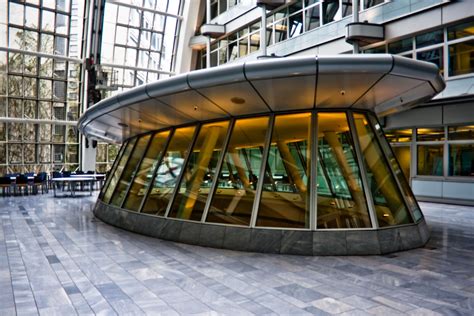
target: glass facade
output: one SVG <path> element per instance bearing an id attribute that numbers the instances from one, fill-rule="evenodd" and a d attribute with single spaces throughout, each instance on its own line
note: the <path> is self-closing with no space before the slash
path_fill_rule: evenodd
<path id="1" fill-rule="evenodd" d="M 250 227 L 298 229 L 354 229 L 393 226 L 413 223 L 422 217 L 414 198 L 375 117 L 367 112 L 340 111 L 336 112 L 308 112 L 261 116 L 203 123 L 185 127 L 179 127 L 138 136 L 124 144 L 109 181 L 99 198 L 106 203 L 137 212 L 184 220 Z"/>
<path id="2" fill-rule="evenodd" d="M 87 102 L 84 96 L 85 58 L 91 57 L 83 46 L 87 40 L 88 18 L 87 13 L 93 2 L 74 0 L 32 1 L 6 0 L 0 3 L 0 174 L 34 172 L 59 170 L 74 171 L 80 166 L 80 138 L 75 125 Z M 100 56 L 93 57 L 101 63 L 101 70 L 106 76 L 107 83 L 102 97 L 174 74 L 177 35 L 181 21 L 182 1 L 134 0 L 105 1 L 103 36 L 100 46 Z M 118 151 L 118 145 L 99 143 L 97 147 L 97 161 L 95 171 L 105 172 L 110 169 Z"/>
<path id="3" fill-rule="evenodd" d="M 1 122 L 0 143 L 0 174 L 34 172 L 58 170 L 74 170 L 79 165 L 79 138 L 75 123 L 79 117 L 82 104 L 81 90 L 82 84 L 82 44 L 84 5 L 83 1 L 60 0 L 44 3 L 37 1 L 11 1 L 0 2 L 0 116 L 18 120 Z M 28 118 L 28 123 L 20 121 Z"/>
<path id="4" fill-rule="evenodd" d="M 144 84 L 174 75 L 174 67 L 179 29 L 182 19 L 182 8 L 183 4 L 181 0 L 166 1 L 154 0 L 123 0 L 119 1 L 105 1 L 103 32 L 104 36 L 102 40 L 100 54 L 102 71 L 107 74 L 107 84 L 111 88 L 103 92 L 103 97 L 107 97 L 122 91 Z M 109 170 L 118 150 L 118 146 L 113 144 L 99 143 L 97 154 L 96 170 L 101 173 Z"/>
<path id="5" fill-rule="evenodd" d="M 300 0 L 296 1 L 292 1 L 290 5 L 285 5 L 267 13 L 266 37 L 267 41 L 266 45 L 270 46 L 295 37 L 324 25 L 337 21 L 352 15 L 352 0 Z M 200 58 L 198 62 L 197 68 L 206 68 L 206 56 L 210 52 L 211 67 L 218 66 L 260 50 L 260 43 L 261 21 L 259 19 L 244 25 L 238 30 L 231 32 L 211 43 L 211 49 L 208 53 L 204 48 L 200 53 Z M 242 0 L 211 0 L 211 19 L 242 2 Z M 365 10 L 385 2 L 384 0 L 372 0 L 368 1 L 360 1 L 360 10 Z"/>
<path id="6" fill-rule="evenodd" d="M 474 50 L 474 19 L 466 22 L 445 27 L 382 45 L 375 44 L 363 49 L 363 52 L 370 54 L 385 53 L 398 54 L 405 57 L 430 62 L 438 66 L 445 79 L 465 75 L 472 75 L 474 72 L 474 62 L 472 57 Z"/>

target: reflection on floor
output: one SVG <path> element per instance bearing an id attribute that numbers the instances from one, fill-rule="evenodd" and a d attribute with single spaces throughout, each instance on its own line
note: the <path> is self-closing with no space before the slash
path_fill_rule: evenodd
<path id="1" fill-rule="evenodd" d="M 432 230 L 432 238 L 425 248 L 383 256 L 351 257 L 305 257 L 244 253 L 178 244 L 140 236 L 112 227 L 94 219 L 91 210 L 94 198 L 56 198 L 44 196 L 0 198 L 0 315 L 28 314 L 61 315 L 101 313 L 108 314 L 154 314 L 161 313 L 166 315 L 216 312 L 232 315 L 257 314 L 366 314 L 389 315 L 401 314 L 426 315 L 441 314 L 474 315 L 474 208 L 468 207 L 422 203 L 422 209 Z"/>

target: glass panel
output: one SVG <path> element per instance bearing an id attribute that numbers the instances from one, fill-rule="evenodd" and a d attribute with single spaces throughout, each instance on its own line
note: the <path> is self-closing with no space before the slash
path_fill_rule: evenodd
<path id="1" fill-rule="evenodd" d="M 138 211 L 144 196 L 148 188 L 155 169 L 158 164 L 158 160 L 163 150 L 169 135 L 171 131 L 164 131 L 154 135 L 150 145 L 140 165 L 137 170 L 136 176 L 134 179 L 127 197 L 126 198 L 123 208 L 131 210 Z"/>
<path id="2" fill-rule="evenodd" d="M 155 214 L 163 216 L 171 198 L 182 168 L 188 149 L 193 137 L 196 127 L 191 127 L 179 128 L 175 130 L 169 144 L 166 152 L 158 167 L 153 184 L 153 187 L 148 196 L 141 212 Z"/>
<path id="3" fill-rule="evenodd" d="M 369 125 L 366 116 L 362 114 L 354 114 L 354 119 L 361 150 L 366 168 L 368 184 L 372 194 L 375 209 L 378 222 L 381 227 L 411 223 L 412 219 L 404 202 L 400 191 L 385 158 L 372 130 Z"/>
<path id="4" fill-rule="evenodd" d="M 393 143 L 397 143 L 401 142 L 405 143 L 406 142 L 411 142 L 412 138 L 412 129 L 404 129 L 402 130 L 395 130 L 385 131 L 385 136 L 389 142 Z"/>
<path id="5" fill-rule="evenodd" d="M 434 49 L 420 52 L 417 53 L 417 60 L 420 60 L 433 63 L 439 68 L 441 73 L 443 73 L 444 69 L 443 58 L 443 47 L 439 47 Z"/>
<path id="6" fill-rule="evenodd" d="M 104 192 L 103 200 L 105 203 L 109 203 L 109 202 L 117 184 L 118 180 L 119 180 L 129 156 L 136 142 L 137 138 L 132 139 L 134 140 L 129 141 L 124 150 L 124 152 L 120 159 L 120 160 L 116 168 L 110 177 L 110 181 L 105 193 Z"/>
<path id="7" fill-rule="evenodd" d="M 449 145 L 449 176 L 474 176 L 474 144 L 459 145 Z"/>
<path id="8" fill-rule="evenodd" d="M 317 187 L 317 228 L 355 228 L 372 227 L 365 198 L 359 168 L 356 160 L 353 142 L 349 130 L 347 118 L 345 113 L 318 113 L 318 154 Z"/>
<path id="9" fill-rule="evenodd" d="M 386 49 L 385 45 L 381 45 L 381 46 L 371 48 L 364 50 L 364 54 L 384 54 L 386 53 Z"/>
<path id="10" fill-rule="evenodd" d="M 442 176 L 443 174 L 443 145 L 417 145 L 417 175 Z"/>
<path id="11" fill-rule="evenodd" d="M 449 45 L 449 76 L 454 76 L 472 73 L 474 72 L 474 64 L 473 60 L 474 50 L 474 40 L 470 40 L 468 41 L 451 45 Z"/>
<path id="12" fill-rule="evenodd" d="M 444 39 L 443 38 L 443 30 L 437 30 L 435 31 L 416 36 L 416 47 L 419 48 L 435 44 L 442 43 Z"/>
<path id="13" fill-rule="evenodd" d="M 412 50 L 413 48 L 412 38 L 407 38 L 396 42 L 390 43 L 388 45 L 388 52 L 392 54 L 396 54 L 407 51 Z"/>
<path id="14" fill-rule="evenodd" d="M 411 152 L 410 147 L 406 146 L 394 146 L 392 148 L 396 157 L 396 158 L 399 163 L 403 173 L 406 179 L 410 179 L 410 166 Z"/>
<path id="15" fill-rule="evenodd" d="M 261 168 L 262 158 L 262 150 L 268 125 L 268 117 L 262 117 L 258 118 L 242 119 L 236 121 L 228 146 L 221 171 L 219 175 L 217 188 L 210 206 L 209 212 L 206 221 L 212 222 L 232 224 L 248 226 L 250 222 L 251 214 L 253 206 L 258 177 Z"/>
<path id="16" fill-rule="evenodd" d="M 305 31 L 308 31 L 316 28 L 320 26 L 320 14 L 319 5 L 309 8 L 311 9 L 306 10 L 305 19 Z"/>
<path id="17" fill-rule="evenodd" d="M 222 151 L 224 140 L 228 130 L 229 122 L 224 122 L 210 123 L 202 126 L 189 158 L 180 186 L 179 190 L 170 212 L 169 217 L 173 217 L 191 220 L 200 220 L 203 212 L 206 200 L 216 172 L 217 162 Z"/>
<path id="18" fill-rule="evenodd" d="M 376 5 L 381 4 L 385 2 L 385 0 L 364 0 L 363 2 L 364 6 L 364 10 L 365 9 L 372 7 Z"/>
<path id="19" fill-rule="evenodd" d="M 451 40 L 465 37 L 474 35 L 474 21 L 471 21 L 466 23 L 450 27 L 449 26 L 447 30 L 448 32 L 448 40 Z"/>
<path id="20" fill-rule="evenodd" d="M 448 130 L 448 139 L 451 140 L 474 140 L 474 125 L 469 125 L 471 126 L 461 126 L 449 127 Z"/>
<path id="21" fill-rule="evenodd" d="M 309 228 L 309 196 L 308 192 L 310 169 L 310 144 L 309 140 L 311 119 L 311 113 L 289 115 L 276 116 L 267 163 L 265 169 L 265 174 L 261 200 L 258 208 L 257 226 L 278 227 L 286 227 Z"/>
<path id="22" fill-rule="evenodd" d="M 440 128 L 417 128 L 416 133 L 417 131 L 417 140 L 420 141 L 441 141 L 445 140 L 444 128 L 442 127 Z"/>
<path id="23" fill-rule="evenodd" d="M 326 0 L 322 3 L 323 17 L 323 24 L 324 24 L 341 19 L 341 14 L 339 4 L 339 0 Z"/>
<path id="24" fill-rule="evenodd" d="M 110 204 L 120 207 L 122 203 L 126 193 L 131 181 L 135 175 L 136 168 L 142 157 L 152 135 L 148 134 L 139 138 L 131 156 L 125 167 L 111 199 Z"/>
<path id="25" fill-rule="evenodd" d="M 384 136 L 384 134 L 377 119 L 372 114 L 369 117 L 377 135 L 383 150 L 388 159 L 397 178 L 403 194 L 410 210 L 411 210 L 415 221 L 420 220 L 423 216 L 418 204 L 410 187 L 408 181 L 410 179 L 411 149 L 409 146 L 398 146 L 392 147 L 393 153 L 390 146 Z"/>

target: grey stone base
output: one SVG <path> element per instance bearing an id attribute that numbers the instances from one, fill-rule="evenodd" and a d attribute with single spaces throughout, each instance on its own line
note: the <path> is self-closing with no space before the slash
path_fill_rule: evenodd
<path id="1" fill-rule="evenodd" d="M 302 255 L 379 255 L 421 247 L 427 243 L 430 233 L 424 219 L 416 224 L 373 230 L 342 230 L 310 231 L 252 228 L 237 227 L 185 221 L 159 217 L 128 211 L 105 204 L 98 200 L 94 210 L 96 217 L 109 224 L 134 232 L 167 240 L 202 246 L 252 252 L 291 254 Z"/>

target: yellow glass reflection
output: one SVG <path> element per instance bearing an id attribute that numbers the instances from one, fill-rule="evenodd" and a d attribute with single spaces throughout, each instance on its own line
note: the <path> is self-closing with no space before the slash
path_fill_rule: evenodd
<path id="1" fill-rule="evenodd" d="M 135 138 L 131 140 L 130 140 L 126 146 L 124 150 L 124 152 L 120 159 L 120 162 L 118 163 L 116 168 L 112 174 L 111 173 L 111 178 L 106 190 L 104 194 L 103 200 L 105 203 L 109 203 L 113 192 L 114 192 L 116 186 L 118 181 L 119 180 L 129 156 L 131 152 L 132 151 L 137 139 Z"/>
<path id="2" fill-rule="evenodd" d="M 176 198 L 171 208 L 169 216 L 183 219 L 196 220 L 200 220 L 202 215 L 209 192 L 216 170 L 217 162 L 219 158 L 228 128 L 230 122 L 226 121 L 206 124 L 202 126 L 189 158 Z"/>
<path id="3" fill-rule="evenodd" d="M 271 227 L 288 227 L 309 228 L 309 204 L 308 191 L 310 168 L 310 135 L 311 113 L 276 116 L 269 152 L 269 156 L 266 165 L 264 182 L 256 225 Z"/>
<path id="4" fill-rule="evenodd" d="M 365 163 L 367 176 L 375 208 L 379 226 L 383 227 L 385 226 L 405 224 L 412 222 L 411 216 L 410 216 L 403 200 L 402 196 L 386 160 L 372 130 L 369 125 L 365 115 L 363 114 L 354 114 L 354 120 L 364 162 Z"/>
<path id="5" fill-rule="evenodd" d="M 140 165 L 137 170 L 136 174 L 123 207 L 130 210 L 138 211 L 144 196 L 147 191 L 157 164 L 157 162 L 163 150 L 167 139 L 170 133 L 169 131 L 163 131 L 165 132 L 156 133 L 153 137 L 151 142 Z"/>
<path id="6" fill-rule="evenodd" d="M 195 131 L 195 126 L 179 128 L 174 131 L 167 149 L 157 168 L 152 188 L 148 196 L 141 212 L 163 216 L 165 213 L 182 169 L 182 166 Z"/>
<path id="7" fill-rule="evenodd" d="M 110 204 L 120 207 L 127 191 L 127 189 L 135 173 L 135 170 L 142 157 L 152 135 L 148 134 L 139 138 L 136 145 L 122 174 L 115 190 L 111 199 Z"/>
<path id="8" fill-rule="evenodd" d="M 211 222 L 223 223 L 249 226 L 255 195 L 255 191 L 262 162 L 262 153 L 269 120 L 267 116 L 259 118 L 241 119 L 236 121 L 232 133 L 226 153 L 221 171 L 219 175 L 217 188 L 210 206 L 209 212 L 206 221 Z"/>
<path id="9" fill-rule="evenodd" d="M 347 118 L 345 113 L 318 113 L 318 156 L 317 189 L 317 228 L 360 228 L 371 227 L 371 223 L 365 198 L 358 165 L 355 157 L 354 147 L 350 133 Z"/>
<path id="10" fill-rule="evenodd" d="M 410 129 L 404 129 L 402 130 L 395 130 L 387 131 L 386 130 L 385 135 L 388 141 L 394 143 L 406 142 L 410 142 L 412 138 L 412 130 Z"/>

